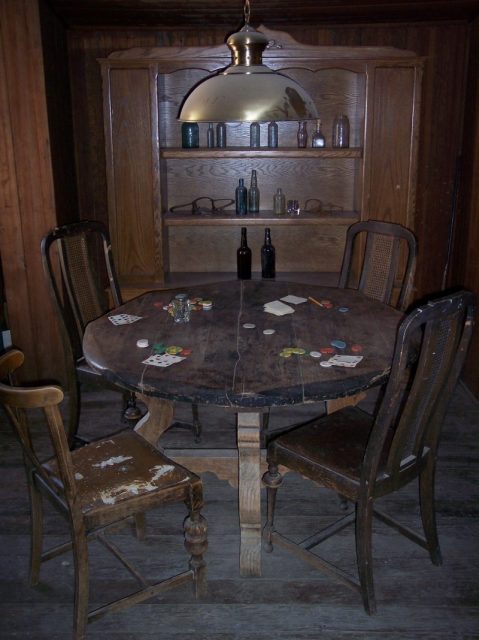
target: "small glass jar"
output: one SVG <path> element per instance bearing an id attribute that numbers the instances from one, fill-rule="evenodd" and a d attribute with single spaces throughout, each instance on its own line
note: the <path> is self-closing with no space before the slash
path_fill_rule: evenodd
<path id="1" fill-rule="evenodd" d="M 189 122 L 184 122 L 181 127 L 182 143 L 182 148 L 199 148 L 199 127 L 197 123 Z"/>
<path id="2" fill-rule="evenodd" d="M 190 307 L 187 293 L 180 293 L 175 296 L 172 302 L 173 318 L 176 323 L 184 323 L 189 322 L 190 318 Z"/>
<path id="3" fill-rule="evenodd" d="M 349 148 L 349 140 L 350 128 L 349 121 L 347 116 L 343 114 L 340 114 L 335 118 L 333 126 L 332 145 L 335 148 Z"/>

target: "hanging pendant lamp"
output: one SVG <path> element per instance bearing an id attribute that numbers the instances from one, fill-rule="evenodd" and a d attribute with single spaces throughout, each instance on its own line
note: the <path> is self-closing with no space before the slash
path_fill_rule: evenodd
<path id="1" fill-rule="evenodd" d="M 223 70 L 207 78 L 194 87 L 185 99 L 180 109 L 178 120 L 186 122 L 248 122 L 300 120 L 317 119 L 318 114 L 312 99 L 304 89 L 295 81 L 280 73 L 276 72 L 262 63 L 262 54 L 268 43 L 266 36 L 249 25 L 250 9 L 249 0 L 245 0 L 244 11 L 245 23 L 241 30 L 231 35 L 226 42 L 232 53 L 232 64 Z"/>

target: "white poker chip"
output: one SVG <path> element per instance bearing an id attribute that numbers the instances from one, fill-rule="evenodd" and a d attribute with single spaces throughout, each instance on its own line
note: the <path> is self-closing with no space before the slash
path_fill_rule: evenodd
<path id="1" fill-rule="evenodd" d="M 322 354 L 320 352 L 316 351 L 311 351 L 309 355 L 314 358 L 320 358 Z"/>
<path id="2" fill-rule="evenodd" d="M 326 361 L 322 361 L 318 364 L 323 367 L 329 367 L 333 366 L 332 363 L 327 360 Z"/>
<path id="3" fill-rule="evenodd" d="M 145 348 L 149 346 L 149 342 L 148 339 L 139 339 L 136 344 L 137 344 L 137 347 L 141 348 Z"/>
<path id="4" fill-rule="evenodd" d="M 273 329 L 265 329 L 264 331 L 263 329 L 263 334 L 266 335 L 271 335 L 275 333 L 275 330 Z"/>
<path id="5" fill-rule="evenodd" d="M 252 329 L 256 327 L 256 325 L 251 323 L 244 323 L 243 326 L 243 328 L 250 329 Z"/>

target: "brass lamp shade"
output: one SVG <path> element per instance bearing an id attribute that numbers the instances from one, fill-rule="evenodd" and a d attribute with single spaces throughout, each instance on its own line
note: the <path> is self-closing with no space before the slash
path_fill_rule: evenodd
<path id="1" fill-rule="evenodd" d="M 300 120 L 315 119 L 319 117 L 312 99 L 299 84 L 286 76 L 271 69 L 262 63 L 262 53 L 268 42 L 267 38 L 247 23 L 241 30 L 228 38 L 227 43 L 233 54 L 232 64 L 220 72 L 201 81 L 187 96 L 180 110 L 178 120 L 189 122 L 248 122 Z"/>

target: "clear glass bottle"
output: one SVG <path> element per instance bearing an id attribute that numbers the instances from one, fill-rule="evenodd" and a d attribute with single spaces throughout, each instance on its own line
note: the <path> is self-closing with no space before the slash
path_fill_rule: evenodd
<path id="1" fill-rule="evenodd" d="M 216 124 L 216 146 L 219 148 L 224 148 L 227 146 L 226 125 L 224 122 L 221 122 Z"/>
<path id="2" fill-rule="evenodd" d="M 251 179 L 250 188 L 248 192 L 248 211 L 251 213 L 258 213 L 260 206 L 260 192 L 257 183 L 257 175 L 256 170 L 252 170 L 251 175 Z"/>
<path id="3" fill-rule="evenodd" d="M 247 215 L 247 189 L 244 185 L 244 180 L 245 179 L 241 178 L 237 187 L 235 191 L 235 197 L 236 215 Z"/>
<path id="4" fill-rule="evenodd" d="M 199 127 L 197 123 L 189 122 L 183 122 L 181 128 L 182 148 L 195 148 L 199 147 Z"/>
<path id="5" fill-rule="evenodd" d="M 212 149 L 215 145 L 215 140 L 213 123 L 209 123 L 208 125 L 207 134 L 207 147 Z"/>
<path id="6" fill-rule="evenodd" d="M 282 215 L 286 213 L 286 203 L 285 194 L 283 193 L 281 188 L 278 188 L 273 198 L 273 212 L 278 215 Z"/>
<path id="7" fill-rule="evenodd" d="M 316 130 L 313 135 L 312 138 L 312 147 L 325 147 L 325 138 L 321 130 L 322 124 L 320 119 L 319 118 L 316 122 Z"/>
<path id="8" fill-rule="evenodd" d="M 271 241 L 271 236 L 270 229 L 266 227 L 265 232 L 265 236 L 264 243 L 261 249 L 261 256 L 262 278 L 275 278 L 275 249 Z"/>
<path id="9" fill-rule="evenodd" d="M 350 128 L 349 121 L 347 116 L 343 114 L 340 114 L 335 118 L 333 126 L 332 145 L 335 148 L 349 148 L 349 142 Z"/>
<path id="10" fill-rule="evenodd" d="M 184 323 L 189 322 L 190 318 L 190 307 L 187 293 L 180 293 L 175 296 L 172 302 L 173 318 L 176 323 Z"/>
<path id="11" fill-rule="evenodd" d="M 298 148 L 305 148 L 307 145 L 308 137 L 307 126 L 307 122 L 305 121 L 300 121 L 298 124 L 297 140 Z"/>
<path id="12" fill-rule="evenodd" d="M 241 227 L 241 242 L 240 246 L 237 250 L 237 275 L 238 279 L 251 279 L 251 273 L 252 253 L 250 249 L 247 244 L 247 231 L 246 227 Z"/>
<path id="13" fill-rule="evenodd" d="M 273 121 L 268 124 L 268 147 L 270 148 L 274 148 L 278 147 L 278 126 L 276 122 Z"/>
<path id="14" fill-rule="evenodd" d="M 251 148 L 255 148 L 260 147 L 260 124 L 257 122 L 252 122 L 250 126 L 250 146 Z"/>

